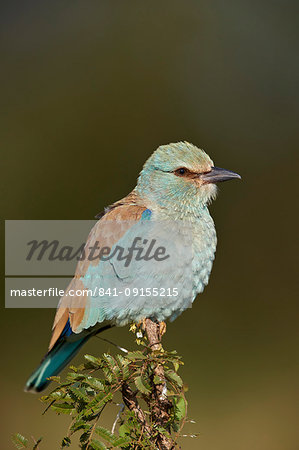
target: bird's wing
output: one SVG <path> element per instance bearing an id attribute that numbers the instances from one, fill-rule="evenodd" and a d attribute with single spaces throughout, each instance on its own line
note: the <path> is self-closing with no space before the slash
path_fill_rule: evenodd
<path id="1" fill-rule="evenodd" d="M 69 325 L 71 332 L 76 332 L 82 323 L 86 313 L 85 309 L 89 299 L 88 297 L 83 295 L 81 298 L 77 296 L 69 296 L 68 292 L 83 291 L 85 287 L 82 281 L 88 270 L 92 267 L 99 271 L 100 260 L 98 259 L 91 261 L 86 257 L 88 250 L 96 244 L 99 248 L 107 247 L 112 248 L 122 237 L 127 231 L 131 227 L 141 219 L 142 214 L 147 208 L 144 206 L 137 205 L 135 195 L 130 194 L 128 197 L 120 201 L 108 208 L 105 213 L 92 229 L 87 239 L 85 247 L 85 258 L 78 263 L 75 274 L 59 304 L 54 321 L 53 327 L 53 331 L 49 346 L 49 350 L 51 349 Z"/>
<path id="2" fill-rule="evenodd" d="M 126 231 L 119 234 L 117 242 L 112 246 L 109 258 L 102 259 L 98 265 L 90 264 L 81 279 L 82 286 L 90 292 L 91 296 L 85 306 L 84 314 L 76 328 L 77 333 L 96 328 L 105 321 L 111 321 L 117 325 L 122 326 L 130 322 L 139 322 L 147 317 L 155 318 L 160 321 L 174 318 L 190 305 L 194 297 L 193 273 L 192 228 L 183 221 L 171 221 L 147 209 L 137 215 L 136 220 L 122 223 Z M 107 234 L 116 234 L 113 230 L 116 222 L 105 223 L 108 227 Z"/>
<path id="3" fill-rule="evenodd" d="M 96 330 L 100 323 L 108 321 L 121 326 L 133 321 L 137 322 L 147 317 L 154 317 L 160 321 L 174 318 L 190 305 L 194 297 L 192 263 L 192 230 L 181 221 L 158 220 L 152 212 L 144 206 L 120 203 L 111 207 L 91 231 L 84 249 L 90 249 L 97 244 L 102 250 L 108 247 L 109 255 L 104 258 L 92 260 L 86 258 L 78 264 L 75 275 L 60 303 L 54 323 L 54 329 L 50 349 L 60 336 L 70 332 L 78 334 L 86 330 Z M 88 295 L 71 297 L 67 295 L 70 290 L 83 292 L 88 290 Z M 134 250 L 128 259 L 133 246 Z"/>

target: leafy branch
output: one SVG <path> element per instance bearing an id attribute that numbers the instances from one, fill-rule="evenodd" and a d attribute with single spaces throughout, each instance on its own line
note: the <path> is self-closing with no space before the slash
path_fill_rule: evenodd
<path id="1" fill-rule="evenodd" d="M 69 447 L 75 434 L 79 436 L 79 447 L 84 450 L 96 450 L 120 448 L 125 449 L 173 449 L 178 448 L 178 440 L 187 417 L 187 404 L 183 382 L 178 372 L 179 368 L 183 363 L 175 351 L 168 352 L 163 349 L 161 343 L 160 324 L 146 318 L 145 327 L 147 337 L 140 338 L 140 330 L 133 325 L 132 330 L 137 332 L 137 342 L 142 346 L 142 350 L 128 352 L 125 356 L 118 354 L 116 356 L 106 353 L 99 357 L 85 355 L 85 363 L 78 367 L 71 366 L 65 381 L 61 381 L 60 377 L 51 377 L 58 385 L 51 393 L 40 398 L 47 406 L 44 413 L 51 409 L 57 413 L 70 415 L 72 419 L 68 429 L 60 444 L 61 449 Z M 99 420 L 104 410 L 109 403 L 120 407 L 111 431 L 99 425 Z M 17 448 L 28 448 L 28 440 L 18 433 L 12 439 Z M 34 442 L 33 449 L 39 449 L 40 439 Z M 121 396 L 122 402 L 120 406 L 116 399 Z"/>

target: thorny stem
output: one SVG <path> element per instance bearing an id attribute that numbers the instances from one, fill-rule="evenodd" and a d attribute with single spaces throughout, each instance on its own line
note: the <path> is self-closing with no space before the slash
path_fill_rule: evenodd
<path id="1" fill-rule="evenodd" d="M 154 375 L 158 376 L 163 382 L 159 384 L 152 383 L 152 393 L 148 396 L 144 396 L 144 400 L 147 402 L 150 411 L 151 425 L 147 423 L 145 415 L 138 402 L 136 395 L 126 382 L 122 387 L 122 394 L 124 402 L 128 409 L 133 412 L 136 418 L 141 424 L 145 433 L 154 440 L 153 442 L 156 447 L 161 450 L 170 450 L 175 449 L 176 445 L 174 440 L 170 436 L 170 430 L 167 425 L 170 420 L 170 409 L 172 404 L 168 399 L 166 393 L 166 384 L 163 365 L 157 364 L 154 370 Z M 149 342 L 149 346 L 152 352 L 161 351 L 162 347 L 161 343 L 160 324 L 158 321 L 154 321 L 150 319 L 145 319 L 145 328 Z M 164 428 L 166 432 L 169 432 L 169 437 L 158 431 L 156 434 L 156 430 L 160 427 Z"/>
<path id="2" fill-rule="evenodd" d="M 163 382 L 159 384 L 153 384 L 153 389 L 150 401 L 151 418 L 153 425 L 161 426 L 170 432 L 167 426 L 170 418 L 170 409 L 172 405 L 167 397 L 165 376 L 164 373 L 163 365 L 159 364 L 154 368 L 154 372 Z M 145 323 L 145 327 L 150 347 L 153 352 L 162 350 L 160 327 L 160 323 L 158 321 L 154 321 L 150 319 L 146 319 Z M 175 443 L 171 437 L 168 437 L 161 433 L 158 434 L 157 442 L 158 448 L 162 450 L 169 450 L 175 448 Z"/>

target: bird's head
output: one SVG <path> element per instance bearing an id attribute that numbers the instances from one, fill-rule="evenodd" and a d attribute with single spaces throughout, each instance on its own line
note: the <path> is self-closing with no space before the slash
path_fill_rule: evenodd
<path id="1" fill-rule="evenodd" d="M 167 145 L 160 146 L 150 157 L 145 163 L 138 179 L 137 188 L 138 193 L 146 197 L 150 200 L 164 207 L 172 206 L 176 209 L 189 209 L 196 208 L 201 205 L 204 206 L 216 197 L 217 190 L 216 183 L 229 180 L 235 178 L 242 178 L 238 174 L 227 170 L 216 167 L 210 157 L 202 150 L 187 142 L 180 142 Z"/>

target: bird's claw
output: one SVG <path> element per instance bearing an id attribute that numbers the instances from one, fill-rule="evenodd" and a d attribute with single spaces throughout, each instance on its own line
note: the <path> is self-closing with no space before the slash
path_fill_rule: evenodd
<path id="1" fill-rule="evenodd" d="M 166 332 L 166 324 L 163 320 L 161 323 L 160 321 L 160 336 L 162 337 Z"/>

